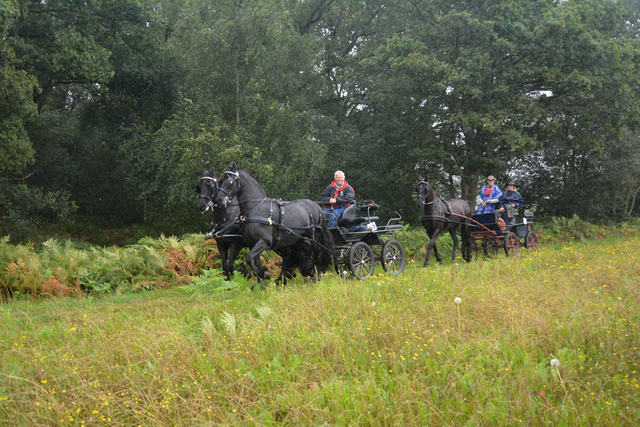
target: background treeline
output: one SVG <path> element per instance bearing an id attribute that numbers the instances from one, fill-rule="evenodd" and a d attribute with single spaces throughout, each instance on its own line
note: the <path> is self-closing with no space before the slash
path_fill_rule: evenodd
<path id="1" fill-rule="evenodd" d="M 12 241 L 31 239 L 47 225 L 61 222 L 79 234 L 85 226 L 114 227 L 136 224 L 173 232 L 205 231 L 208 221 L 195 211 L 194 187 L 204 166 L 222 170 L 232 160 L 253 174 L 274 197 L 317 197 L 337 169 L 344 169 L 360 200 L 373 198 L 387 210 L 398 210 L 409 223 L 420 217 L 412 194 L 418 174 L 429 176 L 441 196 L 474 199 L 485 175 L 494 174 L 502 186 L 513 177 L 530 208 L 554 215 L 617 220 L 639 215 L 640 167 L 640 77 L 639 0 L 305 0 L 0 0 L 0 235 L 11 235 Z"/>

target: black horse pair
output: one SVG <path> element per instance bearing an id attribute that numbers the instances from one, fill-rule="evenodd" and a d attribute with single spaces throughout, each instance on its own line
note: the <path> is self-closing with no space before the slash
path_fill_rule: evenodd
<path id="1" fill-rule="evenodd" d="M 248 173 L 231 164 L 223 175 L 205 169 L 199 185 L 195 190 L 201 195 L 197 206 L 203 212 L 212 208 L 214 215 L 214 228 L 209 235 L 216 240 L 223 264 L 223 271 L 228 279 L 233 272 L 233 265 L 240 251 L 245 247 L 250 248 L 245 260 L 260 282 L 271 277 L 268 272 L 260 263 L 260 254 L 267 249 L 273 250 L 283 258 L 282 271 L 277 281 L 285 284 L 287 279 L 294 276 L 293 269 L 297 267 L 304 277 L 316 277 L 326 271 L 331 262 L 334 244 L 321 208 L 314 202 L 307 199 L 285 202 L 269 197 L 263 187 Z"/>

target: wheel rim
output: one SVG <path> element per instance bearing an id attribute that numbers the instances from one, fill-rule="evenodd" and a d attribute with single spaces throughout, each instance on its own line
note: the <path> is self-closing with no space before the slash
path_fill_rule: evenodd
<path id="1" fill-rule="evenodd" d="M 359 279 L 364 279 L 373 273 L 374 266 L 373 264 L 374 260 L 373 253 L 370 247 L 363 242 L 358 242 L 351 248 L 350 255 L 350 265 L 352 273 Z"/>
<path id="2" fill-rule="evenodd" d="M 507 256 L 512 256 L 517 257 L 519 252 L 519 241 L 516 235 L 510 232 L 505 238 L 505 252 Z"/>
<path id="3" fill-rule="evenodd" d="M 382 262 L 384 270 L 394 274 L 398 274 L 403 271 L 405 263 L 405 255 L 404 250 L 401 244 L 395 240 L 389 240 L 383 245 L 382 252 Z"/>
<path id="4" fill-rule="evenodd" d="M 535 249 L 535 251 L 538 251 L 539 243 L 537 236 L 534 232 L 529 232 L 527 235 L 526 241 L 526 245 L 527 249 Z"/>

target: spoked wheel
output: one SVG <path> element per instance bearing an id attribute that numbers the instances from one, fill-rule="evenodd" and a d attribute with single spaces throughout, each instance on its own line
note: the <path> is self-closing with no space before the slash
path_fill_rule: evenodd
<path id="1" fill-rule="evenodd" d="M 497 256 L 499 247 L 495 245 L 495 241 L 493 240 L 483 240 L 480 249 L 482 249 L 485 257 L 491 259 L 495 258 Z"/>
<path id="2" fill-rule="evenodd" d="M 529 250 L 535 250 L 537 253 L 539 246 L 539 241 L 537 235 L 534 231 L 528 231 L 525 236 L 524 243 L 525 248 Z"/>
<path id="3" fill-rule="evenodd" d="M 505 253 L 508 256 L 518 257 L 520 246 L 520 242 L 517 236 L 514 233 L 510 232 L 505 236 L 503 244 Z"/>
<path id="4" fill-rule="evenodd" d="M 373 250 L 364 242 L 360 241 L 355 243 L 351 248 L 349 254 L 349 264 L 352 274 L 359 279 L 362 280 L 372 275 L 375 267 L 374 262 L 375 262 Z"/>
<path id="5" fill-rule="evenodd" d="M 399 274 L 404 270 L 405 262 L 405 251 L 402 245 L 396 239 L 390 239 L 383 244 L 381 252 L 381 258 L 383 269 L 387 272 L 394 274 Z"/>

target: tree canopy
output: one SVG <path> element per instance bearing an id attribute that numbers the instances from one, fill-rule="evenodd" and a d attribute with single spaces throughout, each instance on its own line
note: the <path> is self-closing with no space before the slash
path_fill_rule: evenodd
<path id="1" fill-rule="evenodd" d="M 441 196 L 462 197 L 473 203 L 485 175 L 494 174 L 502 185 L 515 178 L 529 208 L 545 213 L 615 220 L 638 215 L 640 186 L 639 119 L 640 2 L 608 0 L 216 0 L 135 0 L 58 1 L 3 0 L 0 15 L 0 165 L 2 179 L 0 233 L 23 239 L 38 221 L 75 221 L 74 213 L 98 224 L 115 225 L 145 223 L 172 230 L 202 230 L 207 221 L 197 214 L 192 189 L 204 167 L 222 171 L 231 160 L 252 173 L 275 198 L 317 197 L 337 169 L 344 170 L 359 199 L 375 199 L 385 212 L 399 211 L 409 223 L 419 218 L 412 191 L 418 174 L 429 176 Z"/>

